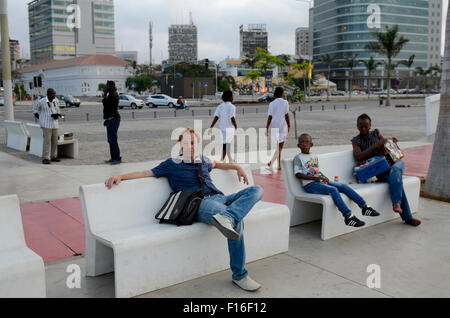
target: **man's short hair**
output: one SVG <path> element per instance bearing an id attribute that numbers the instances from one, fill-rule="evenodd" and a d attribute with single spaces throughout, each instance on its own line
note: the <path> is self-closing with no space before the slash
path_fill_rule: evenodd
<path id="1" fill-rule="evenodd" d="M 181 142 L 185 133 L 189 133 L 191 134 L 193 133 L 197 138 L 197 140 L 200 144 L 201 140 L 201 137 L 199 133 L 192 128 L 191 127 L 187 127 L 180 133 L 178 141 Z"/>
<path id="2" fill-rule="evenodd" d="M 56 91 L 52 88 L 48 88 L 47 90 L 47 94 L 49 94 L 51 92 L 55 92 L 56 94 Z"/>
<path id="3" fill-rule="evenodd" d="M 276 87 L 275 91 L 274 92 L 274 97 L 279 98 L 281 97 L 284 91 L 285 90 L 281 87 Z"/>
<path id="4" fill-rule="evenodd" d="M 222 100 L 225 102 L 231 102 L 233 95 L 233 94 L 231 90 L 227 90 L 223 92 L 222 96 Z"/>
<path id="5" fill-rule="evenodd" d="M 371 118 L 365 113 L 361 114 L 359 117 L 358 115 L 357 122 L 358 123 L 360 121 L 368 120 L 371 124 Z"/>

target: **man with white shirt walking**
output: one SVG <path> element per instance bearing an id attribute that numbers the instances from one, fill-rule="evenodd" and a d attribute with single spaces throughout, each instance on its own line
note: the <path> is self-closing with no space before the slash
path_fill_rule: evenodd
<path id="1" fill-rule="evenodd" d="M 233 94 L 231 90 L 223 91 L 222 98 L 223 102 L 217 107 L 214 115 L 215 117 L 210 127 L 209 134 L 211 134 L 211 130 L 214 126 L 218 120 L 220 120 L 219 127 L 222 132 L 223 152 L 222 157 L 223 161 L 227 155 L 230 162 L 234 162 L 231 156 L 231 144 L 233 140 L 235 131 L 237 127 L 235 116 L 236 112 L 236 107 L 232 104 L 233 100 Z"/>
<path id="2" fill-rule="evenodd" d="M 61 161 L 57 157 L 58 129 L 59 127 L 58 120 L 61 116 L 56 97 L 56 93 L 54 89 L 50 88 L 47 91 L 47 96 L 39 100 L 34 106 L 32 110 L 34 116 L 38 119 L 43 132 L 43 136 L 44 138 L 42 156 L 43 157 L 42 164 L 50 164 L 51 162 L 57 162 Z"/>
<path id="3" fill-rule="evenodd" d="M 271 160 L 268 164 L 268 168 L 272 169 L 274 163 L 278 158 L 278 169 L 281 169 L 281 152 L 287 137 L 287 135 L 290 129 L 289 104 L 284 98 L 284 91 L 282 87 L 276 87 L 274 94 L 275 100 L 269 104 L 267 124 L 266 127 L 266 136 L 268 136 L 268 132 L 269 128 L 275 129 L 275 136 L 273 136 L 276 140 L 278 144 L 278 147 L 274 154 L 273 158 Z"/>

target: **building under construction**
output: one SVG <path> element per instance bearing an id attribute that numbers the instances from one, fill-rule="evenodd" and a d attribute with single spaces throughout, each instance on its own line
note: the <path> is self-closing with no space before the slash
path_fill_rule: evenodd
<path id="1" fill-rule="evenodd" d="M 257 48 L 268 49 L 268 33 L 266 29 L 266 24 L 249 24 L 248 26 L 240 25 L 240 57 L 242 58 L 248 55 L 253 57 L 256 52 Z"/>
<path id="2" fill-rule="evenodd" d="M 169 56 L 168 63 L 185 62 L 195 64 L 197 63 L 198 56 L 197 41 L 197 27 L 193 23 L 191 18 L 191 24 L 171 25 L 169 28 Z"/>

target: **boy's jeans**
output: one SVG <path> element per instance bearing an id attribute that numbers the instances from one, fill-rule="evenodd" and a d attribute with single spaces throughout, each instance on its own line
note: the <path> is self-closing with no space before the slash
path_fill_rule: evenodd
<path id="1" fill-rule="evenodd" d="M 384 182 L 388 182 L 390 187 L 390 192 L 392 203 L 401 203 L 401 208 L 403 211 L 400 215 L 403 221 L 406 221 L 413 218 L 411 212 L 405 192 L 404 192 L 402 176 L 405 169 L 404 162 L 401 160 L 392 165 L 390 170 L 382 174 L 377 176 L 378 181 Z"/>
<path id="2" fill-rule="evenodd" d="M 207 197 L 204 198 L 199 208 L 197 215 L 197 220 L 207 224 L 211 224 L 211 217 L 217 213 L 230 217 L 233 221 L 234 228 L 240 235 L 239 240 L 228 240 L 228 247 L 230 258 L 230 267 L 233 273 L 232 278 L 235 280 L 240 280 L 246 277 L 249 274 L 245 268 L 245 262 L 246 258 L 243 232 L 244 228 L 244 224 L 243 219 L 257 202 L 262 198 L 263 190 L 260 186 L 250 186 L 234 194 L 228 195 L 223 195 L 219 194 Z"/>
<path id="3" fill-rule="evenodd" d="M 114 160 L 121 161 L 120 150 L 117 139 L 118 139 L 118 131 L 120 124 L 120 117 L 116 117 L 105 121 L 105 123 L 107 130 L 107 137 L 110 148 L 110 158 Z"/>
<path id="4" fill-rule="evenodd" d="M 310 183 L 304 187 L 304 190 L 309 193 L 318 194 L 324 194 L 331 195 L 334 202 L 344 217 L 351 213 L 351 211 L 344 202 L 339 192 L 341 192 L 345 194 L 361 208 L 367 205 L 363 198 L 356 193 L 352 188 L 345 184 L 330 181 L 328 185 L 318 182 L 314 182 Z"/>

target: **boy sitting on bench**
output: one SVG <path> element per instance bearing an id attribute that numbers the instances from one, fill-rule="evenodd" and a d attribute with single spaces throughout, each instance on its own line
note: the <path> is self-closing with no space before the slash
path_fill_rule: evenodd
<path id="1" fill-rule="evenodd" d="M 294 173 L 297 178 L 301 179 L 304 190 L 309 193 L 330 195 L 341 213 L 343 214 L 345 224 L 349 226 L 360 227 L 365 225 L 365 222 L 359 220 L 356 216 L 352 215 L 351 211 L 344 202 L 341 197 L 340 192 L 344 193 L 362 209 L 362 215 L 367 216 L 376 216 L 381 215 L 371 207 L 367 205 L 363 198 L 355 192 L 352 188 L 345 184 L 331 181 L 319 171 L 318 157 L 310 153 L 310 149 L 313 145 L 311 136 L 305 133 L 300 136 L 298 140 L 298 146 L 302 152 L 293 158 Z"/>

